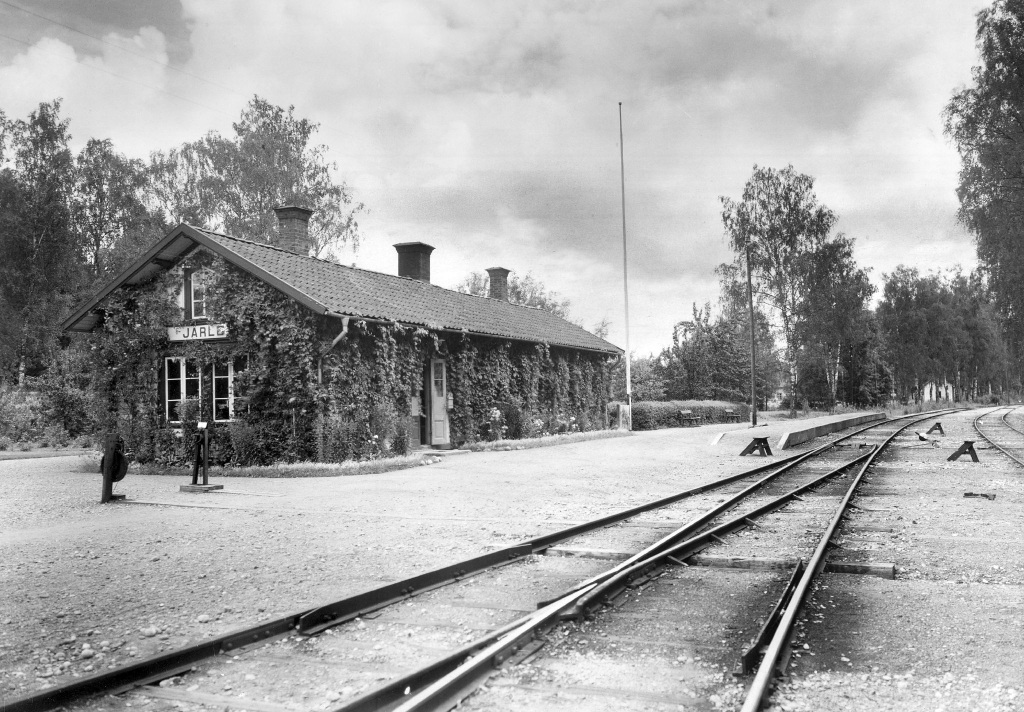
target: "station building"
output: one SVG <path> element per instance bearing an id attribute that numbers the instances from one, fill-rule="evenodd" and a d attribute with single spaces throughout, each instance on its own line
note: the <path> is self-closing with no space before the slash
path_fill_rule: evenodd
<path id="1" fill-rule="evenodd" d="M 466 442 L 606 427 L 611 365 L 622 349 L 547 311 L 509 303 L 506 268 L 489 268 L 490 294 L 483 298 L 430 284 L 431 246 L 418 242 L 397 244 L 397 275 L 379 273 L 309 257 L 308 222 L 313 211 L 291 206 L 277 209 L 278 229 L 273 245 L 180 224 L 64 321 L 65 330 L 87 333 L 95 359 L 93 386 L 108 415 L 107 428 L 117 428 L 138 460 L 173 461 L 183 433 L 199 421 L 210 422 L 222 460 L 249 463 L 294 460 L 336 461 L 405 452 L 417 448 L 450 448 Z"/>

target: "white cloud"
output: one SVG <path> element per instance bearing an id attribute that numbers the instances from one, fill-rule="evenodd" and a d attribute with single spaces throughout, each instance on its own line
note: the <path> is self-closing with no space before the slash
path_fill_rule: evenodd
<path id="1" fill-rule="evenodd" d="M 23 116 L 40 101 L 63 95 L 76 143 L 92 136 L 111 136 L 122 150 L 140 156 L 216 130 L 227 131 L 248 99 L 256 93 L 321 123 L 320 135 L 358 199 L 368 204 L 360 266 L 393 272 L 392 242 L 422 240 L 434 244 L 434 281 L 449 285 L 493 263 L 533 274 L 574 302 L 573 314 L 586 325 L 610 316 L 613 340 L 623 343 L 617 101 L 624 101 L 633 347 L 643 354 L 669 343 L 673 322 L 689 317 L 691 303 L 717 299 L 714 265 L 730 258 L 722 238 L 718 195 L 738 195 L 754 164 L 795 167 L 816 177 L 819 197 L 842 216 L 841 228 L 860 241 L 857 256 L 879 273 L 912 258 L 928 269 L 974 254 L 970 241 L 954 223 L 957 156 L 942 136 L 940 111 L 954 88 L 970 80 L 975 12 L 985 3 L 935 2 L 638 3 L 354 1 L 346 3 L 184 0 L 182 25 L 192 34 L 174 53 L 188 59 L 168 69 L 165 34 L 159 25 L 112 37 L 156 63 L 105 46 L 89 55 L 56 39 L 42 39 L 0 69 L 0 109 Z"/>

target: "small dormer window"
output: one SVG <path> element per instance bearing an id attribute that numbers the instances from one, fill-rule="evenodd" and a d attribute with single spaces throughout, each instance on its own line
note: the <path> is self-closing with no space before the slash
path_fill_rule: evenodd
<path id="1" fill-rule="evenodd" d="M 186 273 L 185 293 L 188 298 L 188 303 L 186 313 L 186 318 L 194 320 L 200 320 L 207 319 L 206 300 L 206 288 L 203 271 L 199 270 L 194 270 Z"/>

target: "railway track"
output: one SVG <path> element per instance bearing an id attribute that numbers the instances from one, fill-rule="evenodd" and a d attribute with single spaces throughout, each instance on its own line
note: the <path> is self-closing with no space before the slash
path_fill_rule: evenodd
<path id="1" fill-rule="evenodd" d="M 1005 406 L 994 409 L 974 419 L 973 426 L 976 432 L 989 443 L 1008 457 L 1024 467 L 1024 429 L 1019 425 L 1012 425 L 1010 416 L 1021 413 L 1021 406 Z"/>
<path id="2" fill-rule="evenodd" d="M 707 563 L 739 560 L 769 562 L 754 591 L 742 597 L 735 633 L 723 655 L 754 675 L 745 709 L 757 709 L 770 693 L 774 676 L 786 668 L 796 616 L 816 576 L 826 565 L 825 554 L 854 492 L 875 456 L 907 426 L 950 411 L 942 411 L 886 421 L 856 431 L 802 455 L 787 458 L 643 505 L 338 601 L 5 703 L 5 712 L 40 712 L 102 693 L 104 707 L 134 698 L 268 712 L 328 708 L 334 711 L 446 709 L 462 700 L 467 707 L 502 708 L 493 687 L 466 699 L 500 668 L 508 669 L 586 631 L 645 596 L 673 609 L 680 603 L 670 590 Z M 687 648 L 709 658 L 723 658 L 722 643 Z M 543 683 L 515 687 L 516 694 L 545 695 Z M 614 648 L 629 635 L 608 634 L 603 644 Z M 680 704 L 689 699 L 655 694 L 654 701 Z M 798 504 L 800 526 L 793 526 L 792 504 Z M 326 698 L 314 698 L 326 686 Z"/>

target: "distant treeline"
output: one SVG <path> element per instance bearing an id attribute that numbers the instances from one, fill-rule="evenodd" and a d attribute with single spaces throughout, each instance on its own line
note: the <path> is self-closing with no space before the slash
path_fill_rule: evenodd
<path id="1" fill-rule="evenodd" d="M 24 386 L 67 358 L 68 339 L 58 331 L 61 320 L 81 300 L 120 271 L 179 221 L 245 235 L 248 239 L 268 241 L 274 226 L 273 207 L 296 203 L 316 210 L 310 228 L 313 255 L 330 258 L 337 248 L 358 242 L 357 216 L 363 206 L 353 201 L 347 187 L 333 177 L 335 166 L 326 160 L 326 147 L 311 142 L 318 125 L 295 117 L 293 108 L 282 109 L 256 96 L 246 107 L 229 137 L 213 132 L 165 152 L 157 150 L 146 161 L 121 155 L 108 139 L 89 139 L 76 155 L 70 150 L 69 120 L 62 118 L 60 100 L 42 104 L 25 119 L 0 115 L 0 384 Z"/>
<path id="2" fill-rule="evenodd" d="M 691 318 L 676 323 L 670 344 L 658 354 L 632 360 L 633 400 L 707 400 L 750 401 L 751 343 L 749 300 L 753 299 L 756 354 L 756 392 L 762 407 L 775 398 L 792 409 L 805 405 L 828 408 L 840 403 L 866 407 L 896 401 L 920 401 L 930 383 L 954 400 L 973 400 L 1020 389 L 1020 368 L 1007 345 L 1008 323 L 995 304 L 985 270 L 925 274 L 904 265 L 885 275 L 880 302 L 872 309 L 873 285 L 853 257 L 854 239 L 832 231 L 838 217 L 816 201 L 812 179 L 788 167 L 780 169 L 756 167 L 739 200 L 722 198 L 724 224 L 736 257 L 733 263 L 721 265 L 719 309 L 694 305 Z M 620 372 L 618 397 L 624 397 L 624 377 Z M 747 274 L 749 264 L 751 293 L 748 297 Z"/>

